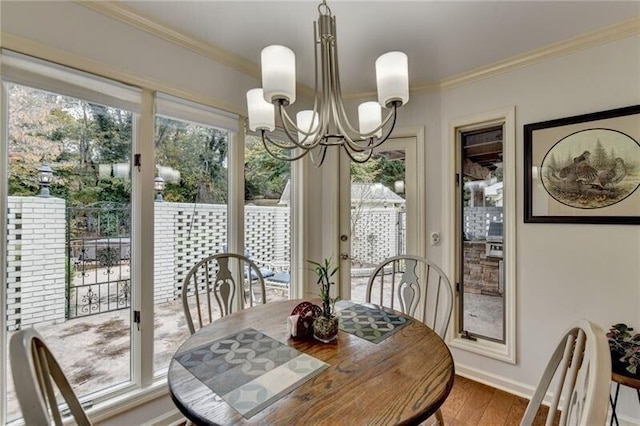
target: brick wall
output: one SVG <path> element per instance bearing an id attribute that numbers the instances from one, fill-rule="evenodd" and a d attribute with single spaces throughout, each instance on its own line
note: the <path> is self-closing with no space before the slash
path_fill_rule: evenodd
<path id="1" fill-rule="evenodd" d="M 464 269 L 463 273 L 464 291 L 467 292 L 491 295 L 502 295 L 502 289 L 499 284 L 500 277 L 499 274 L 499 259 L 486 256 L 486 245 L 484 242 L 470 241 L 464 241 Z"/>

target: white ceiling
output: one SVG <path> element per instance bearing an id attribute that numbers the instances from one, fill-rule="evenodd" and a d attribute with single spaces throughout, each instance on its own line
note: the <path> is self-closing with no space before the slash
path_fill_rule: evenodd
<path id="1" fill-rule="evenodd" d="M 374 61 L 380 54 L 392 50 L 402 50 L 408 54 L 411 86 L 434 82 L 529 51 L 640 16 L 640 1 L 410 1 L 329 1 L 328 5 L 336 17 L 341 78 L 344 93 L 375 91 Z M 270 44 L 284 44 L 296 52 L 298 81 L 313 88 L 313 21 L 317 19 L 317 1 L 148 1 L 139 0 L 121 2 L 143 16 L 195 38 L 222 48 L 259 65 L 261 49 Z"/>

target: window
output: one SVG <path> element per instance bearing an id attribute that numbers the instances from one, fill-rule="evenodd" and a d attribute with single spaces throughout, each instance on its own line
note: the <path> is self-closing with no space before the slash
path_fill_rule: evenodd
<path id="1" fill-rule="evenodd" d="M 180 99 L 124 85 L 3 50 L 2 102 L 2 122 L 8 130 L 0 145 L 0 196 L 2 200 L 0 254 L 6 258 L 7 270 L 0 274 L 0 370 L 3 376 L 0 409 L 4 416 L 0 422 L 19 422 L 21 413 L 13 392 L 7 346 L 12 332 L 23 326 L 34 326 L 45 338 L 86 407 L 110 400 L 114 395 L 146 387 L 165 371 L 171 356 L 187 336 L 180 299 L 181 276 L 203 255 L 224 250 L 225 245 L 238 246 L 243 223 L 227 212 L 243 200 L 230 188 L 237 187 L 241 150 L 237 140 L 238 116 Z M 153 327 L 137 326 L 137 317 L 147 320 Z M 154 102 L 157 116 L 150 114 Z"/>
<path id="2" fill-rule="evenodd" d="M 292 233 L 291 206 L 292 195 L 291 164 L 274 158 L 264 149 L 261 137 L 249 133 L 245 137 L 245 226 L 245 253 L 257 264 L 264 276 L 267 293 L 267 301 L 283 300 L 290 297 L 291 288 L 291 237 Z"/>
<path id="3" fill-rule="evenodd" d="M 513 122 L 513 109 L 472 117 L 452 124 L 452 140 L 455 145 L 455 194 L 456 227 L 455 236 L 455 274 L 457 296 L 455 337 L 452 345 L 511 362 L 515 362 L 515 343 L 514 339 L 515 321 L 515 173 Z"/>
<path id="4" fill-rule="evenodd" d="M 140 93 L 134 89 L 20 57 L 3 55 L 3 96 L 6 101 L 7 140 L 3 144 L 8 157 L 8 169 L 2 178 L 6 223 L 6 249 L 4 254 L 7 268 L 3 283 L 3 349 L 14 332 L 24 327 L 34 327 L 46 340 L 54 352 L 74 389 L 84 402 L 98 400 L 108 391 L 125 387 L 132 382 L 132 307 L 135 303 L 131 230 L 132 184 L 129 166 L 135 144 L 135 130 Z M 14 394 L 11 374 L 7 374 L 6 422 L 22 417 Z M 10 373 L 9 360 L 5 351 L 1 359 Z M 41 79 L 33 76 L 42 71 Z"/>
<path id="5" fill-rule="evenodd" d="M 215 116 L 207 116 L 209 112 L 205 107 L 190 104 L 165 96 L 159 96 L 155 124 L 155 144 L 156 190 L 154 208 L 154 372 L 164 374 L 177 347 L 190 335 L 185 325 L 181 295 L 183 280 L 193 265 L 206 256 L 225 251 L 227 246 L 228 154 L 229 132 L 205 123 L 216 123 Z M 215 316 L 221 316 L 214 304 Z M 176 117 L 192 119 L 187 121 Z"/>

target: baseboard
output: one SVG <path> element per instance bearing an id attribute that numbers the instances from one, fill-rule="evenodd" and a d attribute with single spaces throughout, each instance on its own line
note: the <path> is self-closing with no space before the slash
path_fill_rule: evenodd
<path id="1" fill-rule="evenodd" d="M 531 386 L 497 375 L 456 363 L 455 368 L 456 374 L 474 381 L 490 386 L 526 399 L 530 399 L 536 389 Z M 548 404 L 552 399 L 547 395 L 544 401 Z"/>
<path id="2" fill-rule="evenodd" d="M 530 399 L 536 389 L 531 386 L 491 373 L 460 364 L 456 363 L 456 374 L 469 379 L 495 388 L 515 395 L 526 399 Z M 631 418 L 623 415 L 618 414 L 617 416 L 620 426 L 640 426 L 640 419 Z M 545 405 L 549 405 L 551 398 L 550 394 L 547 394 L 543 402 Z M 606 423 L 610 425 L 610 420 L 611 412 Z"/>
<path id="3" fill-rule="evenodd" d="M 174 409 L 145 423 L 140 426 L 175 426 L 184 423 L 186 420 L 181 412 L 178 409 Z"/>

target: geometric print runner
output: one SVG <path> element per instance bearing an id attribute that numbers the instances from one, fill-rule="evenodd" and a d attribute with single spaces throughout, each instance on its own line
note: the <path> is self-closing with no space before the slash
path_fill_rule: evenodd
<path id="1" fill-rule="evenodd" d="M 329 365 L 315 358 L 300 352 L 252 328 L 249 328 L 199 347 L 177 354 L 173 357 L 192 374 L 246 418 L 248 419 L 280 398 L 329 367 Z"/>
<path id="2" fill-rule="evenodd" d="M 379 343 L 400 329 L 412 322 L 412 320 L 404 317 L 399 316 L 381 309 L 350 302 L 337 303 L 336 309 L 340 320 L 339 328 L 346 332 L 357 336 L 374 343 Z"/>

